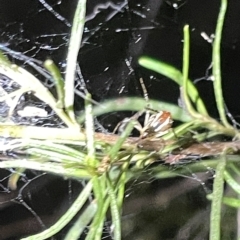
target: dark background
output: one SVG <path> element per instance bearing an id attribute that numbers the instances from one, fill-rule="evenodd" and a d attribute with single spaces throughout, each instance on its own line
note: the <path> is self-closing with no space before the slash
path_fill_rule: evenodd
<path id="1" fill-rule="evenodd" d="M 87 20 L 83 37 L 83 41 L 79 56 L 80 67 L 88 89 L 92 94 L 95 100 L 99 101 L 120 96 L 143 96 L 139 83 L 139 77 L 143 77 L 150 98 L 178 103 L 179 91 L 178 86 L 164 77 L 141 68 L 137 63 L 139 56 L 147 55 L 169 63 L 180 69 L 182 65 L 182 29 L 185 24 L 189 24 L 191 32 L 191 44 L 190 77 L 196 84 L 210 112 L 214 117 L 218 117 L 213 95 L 212 82 L 208 79 L 211 75 L 211 44 L 204 40 L 200 33 L 204 32 L 209 36 L 214 33 L 220 2 L 219 0 L 182 0 L 178 1 L 142 0 L 130 0 L 126 2 L 114 1 L 110 2 L 104 1 L 89 0 L 87 4 Z M 194 178 L 190 180 L 195 187 L 189 188 L 185 179 L 180 179 L 165 181 L 140 180 L 139 184 L 134 184 L 129 186 L 130 197 L 126 197 L 126 202 L 123 220 L 123 232 L 124 239 L 138 239 L 139 234 L 143 239 L 206 239 L 208 228 L 208 221 L 202 222 L 203 218 L 208 219 L 209 210 L 208 203 L 205 199 L 206 194 L 211 188 L 211 180 L 206 167 L 206 173 L 200 176 L 199 181 Z M 64 69 L 71 23 L 77 0 L 49 0 L 45 2 L 52 7 L 54 12 L 48 11 L 41 1 L 35 0 L 0 0 L 0 27 L 1 31 L 0 44 L 33 58 L 43 61 L 48 58 L 53 59 L 61 69 L 64 75 Z M 72 202 L 64 200 L 70 196 L 69 184 L 76 192 L 81 189 L 81 184 L 64 181 L 60 178 L 49 177 L 50 181 L 40 181 L 32 180 L 30 186 L 22 185 L 11 197 L 5 188 L 2 192 L 2 201 L 9 203 L 0 210 L 1 221 L 0 226 L 0 233 L 4 229 L 10 230 L 0 234 L 0 239 L 18 239 L 20 235 L 33 232 L 42 228 L 37 224 L 29 224 L 29 218 L 18 209 L 24 208 L 22 204 L 18 204 L 15 200 L 20 196 L 21 188 L 27 189 L 32 198 L 36 198 L 45 203 L 48 214 L 55 200 L 55 206 L 67 207 Z M 238 0 L 230 0 L 225 22 L 222 40 L 222 73 L 225 101 L 229 111 L 237 120 L 240 115 L 239 103 L 240 77 L 240 4 Z M 123 119 L 122 114 L 113 114 L 99 118 L 100 123 L 110 132 L 117 123 Z M 179 182 L 183 184 L 183 196 L 179 198 L 172 193 Z M 167 196 L 171 204 L 152 201 L 162 195 Z M 25 62 L 19 60 L 8 54 L 11 60 L 28 68 Z M 81 110 L 83 106 L 81 99 L 77 98 L 76 103 L 77 110 Z M 29 204 L 34 209 L 40 209 L 32 199 Z M 37 215 L 46 216 L 45 212 L 37 211 Z M 44 192 L 33 191 L 36 188 L 43 188 Z M 50 224 L 49 218 L 42 218 Z M 34 179 L 31 174 L 26 178 Z M 56 181 L 65 183 L 56 185 Z M 106 236 L 110 238 L 110 234 L 108 230 Z M 62 239 L 62 234 L 55 238 Z M 200 227 L 193 230 L 195 225 Z"/>

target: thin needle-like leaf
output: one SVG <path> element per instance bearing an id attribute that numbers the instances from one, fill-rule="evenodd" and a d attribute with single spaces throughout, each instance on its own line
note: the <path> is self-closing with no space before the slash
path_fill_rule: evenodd
<path id="1" fill-rule="evenodd" d="M 215 34 L 215 38 L 213 44 L 212 58 L 213 68 L 213 76 L 214 80 L 213 81 L 215 97 L 218 110 L 222 123 L 227 127 L 232 127 L 228 122 L 226 116 L 224 101 L 222 90 L 221 68 L 221 62 L 220 49 L 221 43 L 222 31 L 225 15 L 227 8 L 227 0 L 221 0 L 221 4 L 220 11 L 218 17 L 216 29 Z"/>
<path id="2" fill-rule="evenodd" d="M 86 4 L 86 0 L 78 0 L 78 3 L 76 9 L 72 26 L 71 31 L 71 36 L 69 42 L 68 52 L 67 57 L 67 63 L 65 79 L 65 104 L 64 104 L 69 116 L 73 123 L 74 122 L 76 121 L 73 109 L 74 97 L 74 90 L 75 72 L 76 70 L 78 53 L 80 48 L 82 36 L 84 25 L 85 20 Z"/>
<path id="3" fill-rule="evenodd" d="M 127 98 L 122 98 L 111 100 L 110 100 L 104 102 L 99 106 L 95 106 L 93 109 L 93 115 L 95 116 L 99 116 L 110 112 L 117 111 L 141 111 L 146 108 L 148 104 L 152 107 L 151 108 L 157 111 L 167 111 L 171 112 L 171 114 L 172 118 L 183 122 L 187 122 L 193 119 L 192 118 L 188 113 L 178 106 L 177 105 L 164 102 L 155 100 L 149 100 L 147 103 L 145 99 L 136 97 L 125 97 Z M 85 115 L 83 114 L 78 117 L 78 122 L 82 123 L 85 119 Z"/>
<path id="4" fill-rule="evenodd" d="M 52 74 L 53 78 L 53 79 L 55 83 L 56 88 L 58 97 L 57 106 L 57 107 L 62 108 L 64 108 L 64 81 L 58 68 L 54 63 L 52 60 L 46 60 L 44 63 L 45 68 Z"/>
<path id="5" fill-rule="evenodd" d="M 227 155 L 223 154 L 217 166 L 215 176 L 213 187 L 212 200 L 211 208 L 210 223 L 210 240 L 218 240 L 220 239 L 221 225 L 221 211 L 222 201 L 224 189 L 224 174 L 226 163 L 226 156 Z"/>
<path id="6" fill-rule="evenodd" d="M 182 86 L 183 92 L 183 100 L 187 111 L 192 117 L 197 118 L 199 117 L 199 115 L 195 110 L 193 107 L 191 102 L 188 96 L 190 95 L 191 97 L 191 93 L 188 88 L 188 87 L 190 84 L 188 79 L 189 67 L 189 58 L 190 40 L 189 31 L 189 27 L 190 26 L 186 25 L 184 27 L 184 37 L 183 56 L 183 88 Z"/>
<path id="7" fill-rule="evenodd" d="M 145 56 L 144 56 L 139 59 L 139 64 L 144 67 L 151 70 L 161 74 L 171 79 L 181 86 L 183 85 L 183 77 L 181 72 L 172 66 L 170 65 L 155 59 Z M 204 116 L 208 116 L 208 114 L 205 105 L 200 96 L 196 88 L 193 83 L 189 80 L 188 81 L 188 92 L 191 93 L 190 96 L 191 100 L 196 104 L 196 107 L 199 113 L 203 114 Z"/>
<path id="8" fill-rule="evenodd" d="M 38 234 L 30 236 L 30 237 L 23 238 L 22 240 L 43 240 L 49 238 L 58 232 L 69 223 L 72 219 L 84 205 L 86 201 L 89 197 L 91 193 L 92 188 L 92 184 L 91 181 L 89 181 L 72 205 L 64 215 L 52 226 L 46 230 Z"/>
<path id="9" fill-rule="evenodd" d="M 113 225 L 114 239 L 117 240 L 121 240 L 121 220 L 120 213 L 117 200 L 116 194 L 113 186 L 110 179 L 109 178 L 107 183 L 108 187 L 108 190 L 110 202 L 110 206 L 112 218 Z"/>
<path id="10" fill-rule="evenodd" d="M 69 231 L 64 239 L 65 240 L 75 240 L 79 239 L 79 238 L 84 230 L 87 226 L 94 216 L 94 213 L 95 215 L 97 209 L 97 205 L 95 201 L 92 201 L 89 205 L 79 217 L 76 222 L 75 222 L 73 226 Z"/>
<path id="11" fill-rule="evenodd" d="M 239 194 L 240 194 L 240 184 L 236 181 L 234 179 L 231 174 L 227 171 L 224 172 L 224 177 L 226 181 L 231 187 L 233 190 Z"/>

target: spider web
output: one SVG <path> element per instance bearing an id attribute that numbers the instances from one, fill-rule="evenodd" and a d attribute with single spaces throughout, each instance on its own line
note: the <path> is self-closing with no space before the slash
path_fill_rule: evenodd
<path id="1" fill-rule="evenodd" d="M 87 15 L 82 44 L 79 55 L 79 70 L 76 75 L 75 90 L 84 91 L 83 80 L 96 101 L 100 102 L 108 98 L 128 95 L 143 96 L 139 83 L 139 77 L 143 77 L 150 97 L 170 102 L 177 103 L 179 91 L 176 85 L 162 77 L 139 68 L 137 60 L 141 54 L 147 54 L 159 58 L 181 68 L 181 45 L 182 35 L 179 33 L 182 29 L 183 24 L 178 24 L 179 19 L 189 5 L 187 0 L 170 1 L 143 0 L 131 1 L 100 1 L 90 0 L 87 4 Z M 9 58 L 13 62 L 30 71 L 46 85 L 53 92 L 53 84 L 51 78 L 43 67 L 43 61 L 50 57 L 59 66 L 63 75 L 65 70 L 67 49 L 76 0 L 29 0 L 13 1 L 8 0 L 0 4 L 1 36 L 0 48 Z M 8 179 L 16 170 L 0 170 L 0 214 L 5 217 L 1 218 L 0 231 L 0 239 L 17 239 L 21 236 L 28 235 L 47 228 L 69 207 L 81 190 L 84 183 L 66 180 L 58 177 L 34 171 L 27 171 L 21 175 L 16 191 L 10 190 L 8 186 Z M 158 228 L 156 223 L 164 224 L 161 219 L 173 218 L 173 213 L 168 211 L 171 202 L 180 203 L 176 200 L 184 193 L 185 199 L 194 198 L 191 192 L 202 199 L 198 202 L 205 211 L 196 211 L 197 217 L 209 211 L 204 200 L 206 194 L 210 192 L 213 172 L 206 166 L 206 173 L 196 174 L 190 171 L 177 179 L 160 181 L 151 178 L 151 170 L 143 169 L 144 178 L 137 179 L 130 183 L 126 192 L 126 203 L 124 207 L 123 225 L 124 239 L 136 239 L 140 236 L 144 239 L 148 239 L 155 234 L 155 240 L 158 233 L 154 229 Z M 16 108 L 13 113 L 11 120 L 19 124 L 61 127 L 62 123 L 49 107 L 28 94 L 24 94 L 19 100 Z M 190 73 L 201 89 L 201 82 L 205 82 L 210 79 L 211 75 L 210 65 L 212 57 L 207 56 L 197 71 Z M 97 124 L 101 131 L 112 131 L 116 124 L 124 118 L 122 114 L 114 113 L 99 118 Z M 192 25 L 193 40 L 199 40 L 205 46 L 210 46 L 210 36 L 215 29 Z M 45 110 L 47 116 L 28 116 L 20 114 L 26 106 L 30 106 Z M 0 86 L 8 93 L 20 87 L 5 76 L 0 76 Z M 103 239 L 112 239 L 111 222 L 106 220 Z M 7 119 L 10 105 L 1 102 L 0 109 L 1 118 Z M 190 220 L 196 223 L 193 215 L 184 221 L 184 229 L 175 234 L 181 235 L 190 226 Z M 75 108 L 80 111 L 83 107 L 82 98 L 76 97 Z M 64 239 L 64 233 L 60 233 L 55 239 Z M 172 172 L 177 168 L 188 168 L 187 165 L 173 167 Z M 160 217 L 150 218 L 155 210 Z M 204 95 L 211 95 L 212 91 L 207 89 Z M 186 188 L 183 192 L 179 191 L 178 187 Z M 204 226 L 199 232 L 205 234 Z M 2 155 L 2 160 L 10 156 Z M 172 223 L 179 227 L 179 223 Z M 206 34 L 203 38 L 202 31 Z"/>

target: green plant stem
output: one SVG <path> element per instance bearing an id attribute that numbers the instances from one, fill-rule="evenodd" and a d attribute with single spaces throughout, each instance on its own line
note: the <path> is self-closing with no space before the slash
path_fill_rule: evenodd
<path id="1" fill-rule="evenodd" d="M 29 237 L 24 238 L 21 240 L 43 240 L 49 238 L 58 232 L 69 223 L 72 219 L 84 205 L 86 201 L 89 197 L 91 193 L 92 188 L 92 184 L 90 180 L 88 183 L 79 195 L 72 205 L 64 215 L 52 226 L 46 230 L 38 234 L 33 235 Z"/>
<path id="2" fill-rule="evenodd" d="M 226 182 L 227 182 L 230 187 L 231 185 L 231 187 L 236 193 L 240 194 L 240 186 L 239 184 L 226 169 L 224 173 L 224 178 Z"/>
<path id="3" fill-rule="evenodd" d="M 75 129 L 71 128 L 71 129 L 67 128 L 63 129 L 55 128 L 49 128 L 32 126 L 28 126 L 12 125 L 0 124 L 0 136 L 4 137 L 19 138 L 25 138 L 51 140 L 55 141 L 62 140 L 85 141 L 86 139 L 85 134 Z"/>
<path id="4" fill-rule="evenodd" d="M 84 211 L 78 218 L 76 222 L 75 222 L 73 226 L 69 231 L 64 239 L 65 240 L 78 240 L 84 230 L 89 223 L 92 219 L 93 218 L 95 213 L 97 209 L 97 205 L 95 201 L 92 201 Z"/>
<path id="5" fill-rule="evenodd" d="M 111 199 L 107 198 L 106 199 L 104 202 L 103 208 L 102 208 L 100 213 L 99 216 L 95 215 L 94 219 L 90 227 L 90 230 L 87 235 L 86 240 L 100 240 L 102 236 L 103 227 L 106 216 L 106 213 L 109 207 L 110 200 Z"/>
<path id="6" fill-rule="evenodd" d="M 177 136 L 178 137 L 184 136 L 186 134 L 190 131 L 195 128 L 199 125 L 198 121 L 194 120 L 192 121 L 190 121 L 186 123 L 184 123 L 178 126 L 171 131 L 169 131 L 166 135 L 162 136 L 162 139 L 166 141 L 166 140 L 170 140 Z"/>
<path id="7" fill-rule="evenodd" d="M 108 100 L 104 102 L 99 106 L 95 106 L 93 109 L 93 114 L 94 116 L 98 116 L 116 111 L 141 111 L 147 107 L 150 104 L 151 108 L 157 111 L 162 111 L 160 110 L 172 112 L 171 113 L 172 118 L 183 122 L 187 122 L 191 120 L 192 118 L 183 109 L 176 105 L 160 101 L 152 100 L 146 101 L 145 99 L 137 97 L 123 97 L 125 98 L 121 98 L 110 100 Z M 78 118 L 78 123 L 83 123 L 85 118 L 85 114 L 81 114 Z"/>
<path id="8" fill-rule="evenodd" d="M 238 208 L 240 207 L 240 199 L 238 199 L 230 197 L 223 197 L 223 203 L 231 207 Z"/>
<path id="9" fill-rule="evenodd" d="M 60 175 L 67 178 L 88 179 L 92 177 L 88 169 L 79 169 L 77 164 L 76 164 L 72 167 L 64 166 L 63 164 L 44 161 L 40 162 L 32 159 L 30 160 L 23 159 L 21 160 L 14 160 L 4 161 L 0 162 L 0 168 L 4 169 L 17 168 L 22 168 L 33 169 L 33 170 L 46 172 L 58 175 Z"/>
<path id="10" fill-rule="evenodd" d="M 187 112 L 194 118 L 199 118 L 199 114 L 194 109 L 188 96 L 189 94 L 191 97 L 191 94 L 188 89 L 189 84 L 190 85 L 188 81 L 189 65 L 189 58 L 190 42 L 189 29 L 189 25 L 185 25 L 183 30 L 184 34 L 184 38 L 183 55 L 183 71 L 182 69 L 183 75 L 183 88 L 182 86 L 183 92 L 183 97 L 184 103 L 186 107 Z"/>
<path id="11" fill-rule="evenodd" d="M 127 162 L 123 164 L 122 168 L 121 169 L 120 174 L 116 182 L 116 188 L 118 189 L 117 200 L 119 210 L 121 211 L 124 198 L 125 194 L 125 184 L 127 181 L 127 176 L 126 172 L 128 168 L 131 161 L 131 157 L 133 156 L 129 156 L 129 158 Z"/>
<path id="12" fill-rule="evenodd" d="M 7 144 L 0 148 L 3 152 L 5 146 L 5 151 L 9 150 L 9 149 L 13 150 L 15 149 L 32 148 L 36 148 L 40 150 L 49 150 L 49 152 L 52 152 L 59 153 L 66 156 L 71 157 L 77 162 L 82 162 L 84 158 L 85 160 L 86 154 L 80 151 L 64 145 L 62 144 L 56 144 L 52 142 L 47 140 L 45 141 L 36 140 L 32 139 L 21 139 L 23 140 L 16 139 L 18 140 L 13 140 L 11 141 Z"/>
<path id="13" fill-rule="evenodd" d="M 123 144 L 132 131 L 134 126 L 135 121 L 133 120 L 128 123 L 126 128 L 120 136 L 116 143 L 111 148 L 109 152 L 108 153 L 109 158 L 110 156 L 111 162 L 113 162 L 114 158 L 116 158 L 117 155 L 120 149 L 122 148 Z"/>
<path id="14" fill-rule="evenodd" d="M 57 107 L 60 108 L 64 108 L 64 81 L 58 68 L 53 61 L 49 59 L 50 60 L 46 60 L 44 63 L 45 68 L 50 72 L 53 77 L 53 79 L 55 83 L 56 88 L 58 97 Z"/>
<path id="15" fill-rule="evenodd" d="M 211 207 L 210 224 L 210 240 L 220 240 L 221 226 L 221 209 L 223 196 L 224 188 L 224 174 L 226 163 L 226 157 L 225 153 L 224 153 L 219 161 L 219 162 L 216 169 L 215 177 L 213 186 L 212 201 Z"/>
<path id="16" fill-rule="evenodd" d="M 214 77 L 213 83 L 216 102 L 221 121 L 226 127 L 230 128 L 232 127 L 228 122 L 226 116 L 225 110 L 224 101 L 222 90 L 221 68 L 221 59 L 220 55 L 221 49 L 220 50 L 223 25 L 227 8 L 227 0 L 221 0 L 221 4 L 220 11 L 218 17 L 217 24 L 215 32 L 215 38 L 213 44 L 212 58 L 213 66 L 213 79 Z"/>
<path id="17" fill-rule="evenodd" d="M 220 123 L 213 119 L 209 117 L 203 117 L 199 119 L 200 121 L 199 123 L 203 126 L 207 128 L 212 131 L 219 132 L 217 133 L 226 134 L 224 135 L 235 137 L 239 139 L 240 135 L 240 134 L 237 129 L 235 129 L 232 127 L 226 127 L 220 124 Z"/>
<path id="18" fill-rule="evenodd" d="M 34 139 L 38 139 L 51 141 L 57 143 L 68 144 L 80 146 L 86 146 L 86 135 L 83 133 L 74 129 L 68 129 L 50 128 L 30 126 L 23 126 L 17 125 L 17 126 L 2 124 L 0 124 L 0 136 L 5 137 L 17 138 Z M 120 136 L 112 134 L 94 133 L 95 145 L 100 149 L 102 145 L 106 146 L 106 144 L 114 145 Z M 127 138 L 122 147 L 126 149 L 127 148 L 131 149 L 135 147 L 136 142 L 137 138 Z M 7 147 L 4 145 L 0 146 L 0 150 L 3 150 Z"/>
<path id="19" fill-rule="evenodd" d="M 92 96 L 88 93 L 86 96 L 85 105 L 85 109 L 86 119 L 85 124 L 86 128 L 87 146 L 88 154 L 86 160 L 87 165 L 91 168 L 96 168 L 98 164 L 98 162 L 96 159 L 95 153 L 94 134 L 93 114 L 92 113 L 92 105 L 90 101 L 91 97 Z M 102 215 L 102 213 L 104 206 L 105 186 L 106 178 L 105 174 L 100 177 L 97 176 L 96 173 L 92 173 L 94 174 L 92 178 L 94 195 L 97 201 L 97 210 L 95 218 L 99 221 L 98 219 L 100 219 Z"/>
<path id="20" fill-rule="evenodd" d="M 238 168 L 236 168 L 238 167 L 233 164 L 228 164 L 228 166 L 235 174 L 240 175 L 240 169 Z"/>
<path id="21" fill-rule="evenodd" d="M 83 159 L 77 158 L 70 155 L 59 153 L 53 150 L 53 151 L 50 150 L 40 149 L 37 147 L 34 147 L 26 149 L 26 154 L 32 155 L 32 156 L 37 158 L 38 157 L 44 159 L 48 159 L 48 161 L 58 162 L 64 164 L 74 164 L 78 163 L 80 168 L 80 166 L 86 166 L 84 163 Z"/>
<path id="22" fill-rule="evenodd" d="M 170 65 L 155 59 L 148 57 L 144 56 L 139 59 L 139 64 L 144 67 L 148 69 L 156 72 L 165 76 L 174 81 L 181 86 L 183 85 L 183 77 L 181 72 L 172 66 Z M 193 103 L 195 103 L 197 108 L 198 112 L 205 116 L 209 116 L 208 115 L 205 105 L 200 96 L 197 89 L 191 81 L 192 80 L 188 80 L 188 92 L 191 93 L 190 97 Z"/>
<path id="23" fill-rule="evenodd" d="M 96 161 L 95 157 L 94 132 L 93 114 L 92 111 L 92 105 L 90 101 L 91 97 L 92 96 L 88 93 L 86 96 L 85 105 L 85 109 L 86 119 L 85 124 L 86 128 L 86 132 L 87 146 L 88 154 L 86 159 L 87 161 L 87 165 L 89 165 L 91 167 L 96 167 L 98 162 Z"/>
<path id="24" fill-rule="evenodd" d="M 65 79 L 65 104 L 64 104 L 69 116 L 73 123 L 74 122 L 76 121 L 73 109 L 74 97 L 74 87 L 75 75 L 78 53 L 80 48 L 82 36 L 84 25 L 85 20 L 86 4 L 86 0 L 78 0 L 78 2 L 74 16 L 74 18 L 71 30 L 71 36 L 69 42 L 68 52 L 67 59 L 67 63 Z"/>
<path id="25" fill-rule="evenodd" d="M 121 221 L 120 212 L 119 208 L 115 191 L 114 187 L 112 185 L 111 179 L 108 178 L 107 182 L 108 190 L 110 201 L 110 205 L 112 218 L 114 233 L 114 240 L 121 240 Z"/>

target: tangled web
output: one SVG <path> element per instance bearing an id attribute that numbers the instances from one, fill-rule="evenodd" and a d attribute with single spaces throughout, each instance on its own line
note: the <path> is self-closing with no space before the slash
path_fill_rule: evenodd
<path id="1" fill-rule="evenodd" d="M 85 87 L 92 93 L 94 99 L 100 102 L 108 98 L 129 95 L 142 95 L 138 81 L 140 76 L 144 76 L 150 97 L 158 98 L 159 91 L 166 101 L 177 102 L 178 96 L 178 89 L 170 84 L 170 88 L 165 88 L 167 81 L 145 71 L 137 66 L 137 58 L 144 52 L 152 54 L 152 50 L 148 48 L 149 38 L 157 32 L 176 26 L 176 20 L 178 12 L 187 5 L 187 1 L 159 1 L 155 0 L 147 1 L 96 1 L 92 0 L 88 2 L 86 21 L 79 57 L 79 65 L 77 69 L 75 85 L 76 101 L 76 109 L 80 111 L 83 107 L 82 99 L 78 97 Z M 42 80 L 45 86 L 52 91 L 54 86 L 50 75 L 43 67 L 43 62 L 48 58 L 53 59 L 64 76 L 66 63 L 66 54 L 74 11 L 77 1 L 57 0 L 32 0 L 10 1 L 2 4 L 0 16 L 1 39 L 0 48 L 9 58 L 13 62 L 33 73 L 37 78 Z M 0 233 L 0 239 L 14 239 L 43 230 L 52 225 L 70 206 L 83 186 L 84 182 L 66 180 L 49 174 L 30 170 L 23 172 L 18 169 L 0 170 L 0 212 L 1 216 Z M 146 169 L 145 179 L 139 179 L 129 183 L 126 194 L 126 203 L 123 214 L 123 226 L 125 239 L 132 239 L 140 234 L 148 236 L 153 230 L 147 222 L 153 223 L 158 222 L 160 217 L 151 218 L 146 212 L 152 206 L 155 212 L 157 208 L 163 218 L 167 218 L 167 214 L 163 209 L 167 208 L 171 201 L 176 201 L 177 197 L 192 191 L 197 191 L 204 195 L 210 191 L 213 171 L 206 166 L 206 172 L 202 174 L 194 174 L 189 169 L 183 176 L 192 176 L 181 180 L 182 188 L 186 189 L 181 193 L 179 185 L 176 181 L 155 181 L 149 177 L 151 170 Z M 0 103 L 0 113 L 1 121 L 23 125 L 54 127 L 63 127 L 62 122 L 48 106 L 30 94 L 26 93 L 13 100 L 11 99 Z M 120 113 L 99 117 L 99 129 L 111 131 L 122 118 Z M 4 75 L 0 75 L 0 96 L 17 90 L 20 86 Z M 105 230 L 103 239 L 112 239 L 112 232 L 110 220 L 105 222 Z M 9 178 L 19 172 L 20 177 L 16 188 L 9 186 Z M 4 152 L 1 156 L 1 160 L 12 158 L 16 159 L 20 156 L 9 152 Z M 196 219 L 193 215 L 189 220 L 185 220 L 184 231 L 190 226 L 190 219 L 195 223 Z M 61 239 L 65 236 L 63 231 L 53 239 Z M 173 167 L 172 172 L 177 168 L 187 169 L 186 165 Z M 1 144 L 5 144 L 9 139 L 1 138 Z M 205 208 L 205 202 L 199 200 L 199 204 Z M 179 37 L 177 45 L 181 46 L 181 37 Z M 138 222 L 140 213 L 144 214 Z M 154 90 L 158 83 L 160 87 Z M 207 74 L 204 79 L 210 78 Z M 199 211 L 198 216 L 204 213 Z M 208 64 L 204 69 L 208 69 Z M 13 103 L 15 107 L 11 109 Z"/>

